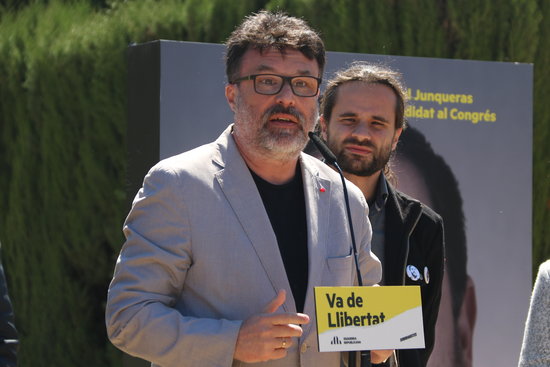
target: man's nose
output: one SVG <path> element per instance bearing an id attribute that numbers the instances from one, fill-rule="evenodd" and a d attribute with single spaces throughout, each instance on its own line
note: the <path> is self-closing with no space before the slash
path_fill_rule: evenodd
<path id="1" fill-rule="evenodd" d="M 295 103 L 296 96 L 292 90 L 291 86 L 289 82 L 285 80 L 283 84 L 282 88 L 277 95 L 277 102 L 279 103 L 287 106 L 294 105 Z"/>
<path id="2" fill-rule="evenodd" d="M 371 137 L 371 131 L 367 122 L 359 122 L 355 127 L 352 132 L 352 135 L 365 139 L 370 139 Z"/>

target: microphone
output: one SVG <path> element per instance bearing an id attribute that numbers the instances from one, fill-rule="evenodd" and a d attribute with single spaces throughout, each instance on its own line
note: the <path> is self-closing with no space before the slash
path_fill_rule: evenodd
<path id="1" fill-rule="evenodd" d="M 358 285 L 363 286 L 362 278 L 359 265 L 357 249 L 353 227 L 349 202 L 349 198 L 346 185 L 345 178 L 342 171 L 337 162 L 337 159 L 333 152 L 330 150 L 319 136 L 313 132 L 309 132 L 308 135 L 322 155 L 328 165 L 335 167 L 341 178 L 343 189 L 349 228 L 351 236 L 355 267 L 356 267 Z M 361 351 L 360 355 L 361 355 L 360 363 L 361 367 L 367 367 L 371 366 L 370 351 Z M 356 356 L 355 352 L 349 352 L 349 366 L 356 366 Z"/>
<path id="2" fill-rule="evenodd" d="M 349 198 L 346 185 L 345 178 L 342 171 L 337 162 L 337 159 L 333 152 L 329 149 L 319 136 L 312 132 L 309 132 L 308 135 L 313 142 L 324 158 L 326 163 L 336 168 L 340 176 L 342 181 L 347 214 L 351 237 L 352 242 L 352 246 L 354 257 L 358 280 L 358 285 L 362 287 L 362 279 L 359 266 L 358 259 L 357 248 L 354 233 L 350 207 L 349 202 Z"/>
<path id="3" fill-rule="evenodd" d="M 320 137 L 316 134 L 312 132 L 309 132 L 308 135 L 313 142 L 316 147 L 320 152 L 324 158 L 327 164 L 335 166 L 338 170 L 340 173 L 341 171 L 337 164 L 337 159 L 333 152 L 329 149 Z"/>

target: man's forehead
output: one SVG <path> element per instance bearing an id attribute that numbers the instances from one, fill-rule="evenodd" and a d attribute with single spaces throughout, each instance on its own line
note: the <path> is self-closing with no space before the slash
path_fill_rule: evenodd
<path id="1" fill-rule="evenodd" d="M 374 104 L 391 106 L 392 110 L 394 108 L 397 102 L 397 98 L 393 90 L 389 87 L 385 85 L 377 83 L 373 83 L 362 81 L 350 81 L 344 83 L 337 88 L 336 93 L 336 105 L 349 103 L 365 107 Z"/>
<path id="2" fill-rule="evenodd" d="M 281 71 L 290 72 L 297 75 L 313 75 L 317 76 L 319 73 L 319 68 L 316 60 L 307 58 L 303 53 L 298 50 L 291 48 L 280 49 L 272 47 L 266 49 L 250 48 L 244 53 L 241 62 L 241 70 L 260 72 L 276 72 Z"/>
<path id="3" fill-rule="evenodd" d="M 338 87 L 338 92 L 347 93 L 360 94 L 383 94 L 389 97 L 391 94 L 392 100 L 396 98 L 395 92 L 387 85 L 380 83 L 361 80 L 351 80 L 343 83 Z"/>

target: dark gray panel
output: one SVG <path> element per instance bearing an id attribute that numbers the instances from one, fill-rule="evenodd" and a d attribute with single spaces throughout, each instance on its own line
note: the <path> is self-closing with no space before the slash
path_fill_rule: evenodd
<path id="1" fill-rule="evenodd" d="M 127 190 L 130 204 L 142 184 L 143 178 L 150 168 L 159 160 L 160 134 L 160 45 L 159 41 L 149 43 L 129 46 L 127 53 L 127 94 L 128 98 L 127 102 L 128 122 L 127 126 L 128 174 Z"/>
<path id="2" fill-rule="evenodd" d="M 325 78 L 331 76 L 334 71 L 355 60 L 365 60 L 386 63 L 402 72 L 411 91 L 413 105 L 418 108 L 434 109 L 434 118 L 409 118 L 410 123 L 423 133 L 434 149 L 451 167 L 457 179 L 464 202 L 469 259 L 468 270 L 476 285 L 478 316 L 474 339 L 474 365 L 512 366 L 518 359 L 531 285 L 532 131 L 532 65 L 509 63 L 372 55 L 329 52 Z M 144 94 L 148 97 L 137 102 L 151 107 L 149 117 L 139 116 L 140 106 L 136 108 L 134 115 L 143 121 L 139 124 L 130 121 L 135 128 L 133 142 L 150 143 L 147 147 L 141 146 L 137 152 L 141 157 L 129 157 L 136 167 L 133 186 L 137 190 L 146 171 L 155 161 L 214 140 L 232 120 L 232 114 L 225 101 L 223 45 L 167 41 L 160 41 L 160 65 L 153 59 L 147 72 L 157 75 L 160 85 L 150 84 Z M 443 103 L 413 100 L 418 90 L 422 92 L 471 95 L 472 103 Z M 460 112 L 484 112 L 495 113 L 496 121 L 473 122 L 457 118 Z M 446 109 L 448 117 L 437 118 L 437 113 Z M 449 113 L 455 108 L 454 118 Z"/>

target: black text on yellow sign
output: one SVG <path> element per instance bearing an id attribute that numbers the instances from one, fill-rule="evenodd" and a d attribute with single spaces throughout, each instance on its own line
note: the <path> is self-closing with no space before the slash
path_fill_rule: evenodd
<path id="1" fill-rule="evenodd" d="M 397 349 L 424 348 L 424 342 L 420 291 L 418 286 L 386 286 L 382 287 L 315 287 L 315 295 L 319 351 L 335 351 L 381 349 Z"/>
<path id="2" fill-rule="evenodd" d="M 368 326 L 382 322 L 384 322 L 385 316 L 383 311 L 378 314 L 372 315 L 369 311 L 365 314 L 361 315 L 350 316 L 347 311 L 337 311 L 328 314 L 328 328 L 348 326 Z M 327 299 L 330 308 L 338 308 L 342 309 L 346 306 L 350 308 L 356 308 L 354 307 L 363 308 L 363 297 L 355 295 L 353 291 L 344 304 L 344 299 L 341 297 L 336 295 L 336 293 L 326 294 Z"/>

